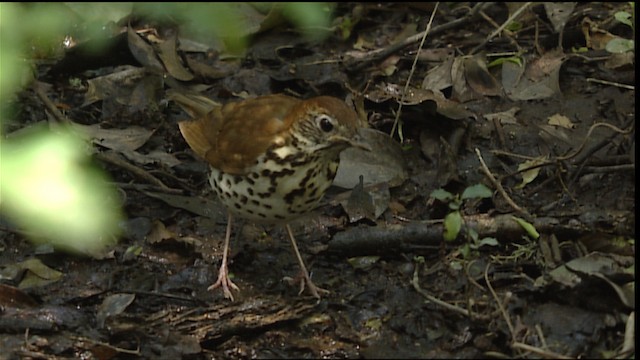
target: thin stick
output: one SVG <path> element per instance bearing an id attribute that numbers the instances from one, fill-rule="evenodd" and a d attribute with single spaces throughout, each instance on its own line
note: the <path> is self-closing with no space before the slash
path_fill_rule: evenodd
<path id="1" fill-rule="evenodd" d="M 398 108 L 392 129 L 389 136 L 393 137 L 399 121 L 404 100 L 406 94 L 413 75 L 415 70 L 420 53 L 424 45 L 427 36 L 431 29 L 432 23 L 438 8 L 439 2 L 436 2 L 430 18 L 426 29 L 423 33 L 422 39 L 417 52 L 416 53 L 410 72 L 405 83 L 405 85 L 401 95 Z"/>
<path id="2" fill-rule="evenodd" d="M 95 155 L 97 159 L 107 162 L 124 169 L 128 171 L 141 178 L 146 180 L 152 184 L 159 187 L 165 191 L 169 191 L 172 189 L 161 181 L 161 180 L 147 172 L 147 171 L 132 164 L 128 162 L 123 159 L 116 153 L 112 151 L 108 151 L 106 152 L 97 152 Z"/>
<path id="3" fill-rule="evenodd" d="M 424 32 L 422 32 L 411 36 L 400 42 L 391 45 L 385 48 L 378 49 L 368 52 L 365 56 L 348 60 L 347 65 L 351 71 L 356 71 L 361 70 L 371 62 L 388 57 L 390 55 L 400 50 L 417 42 L 424 36 Z M 461 18 L 433 27 L 430 32 L 433 35 L 452 29 L 475 17 L 478 13 L 482 9 L 493 4 L 492 2 L 479 2 L 465 15 Z"/>
<path id="4" fill-rule="evenodd" d="M 489 262 L 485 268 L 484 274 L 484 278 L 487 286 L 498 306 L 500 311 L 502 314 L 508 327 L 513 341 L 515 342 L 515 329 L 506 310 L 503 305 L 501 300 L 498 298 L 497 294 L 493 288 L 488 277 L 488 271 L 491 265 Z"/>
<path id="5" fill-rule="evenodd" d="M 38 97 L 40 99 L 47 109 L 56 120 L 57 121 L 62 124 L 68 125 L 72 122 L 63 114 L 62 114 L 52 101 L 47 97 L 42 88 L 43 86 L 41 82 L 35 81 L 32 86 L 32 88 Z"/>
<path id="6" fill-rule="evenodd" d="M 510 24 L 514 20 L 526 9 L 533 3 L 531 2 L 527 2 L 516 11 L 497 29 L 492 33 L 482 42 L 472 49 L 469 54 L 473 54 L 480 50 L 487 42 L 502 32 L 506 26 Z"/>
<path id="7" fill-rule="evenodd" d="M 524 343 L 518 342 L 514 342 L 511 346 L 512 348 L 531 352 L 549 359 L 575 359 L 572 357 L 568 357 L 568 356 L 553 352 L 536 347 Z"/>
<path id="8" fill-rule="evenodd" d="M 484 161 L 479 149 L 475 147 L 475 151 L 480 162 L 483 170 L 485 174 L 490 180 L 494 185 L 499 192 L 511 207 L 515 210 L 530 217 L 530 214 L 524 209 L 519 206 L 511 199 L 502 186 L 491 172 Z"/>
<path id="9" fill-rule="evenodd" d="M 587 82 L 599 83 L 600 84 L 609 85 L 630 90 L 635 90 L 635 86 L 614 82 L 592 78 L 586 78 Z"/>

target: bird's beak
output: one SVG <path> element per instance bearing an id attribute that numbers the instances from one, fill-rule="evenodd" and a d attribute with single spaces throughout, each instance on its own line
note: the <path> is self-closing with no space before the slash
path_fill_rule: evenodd
<path id="1" fill-rule="evenodd" d="M 334 135 L 329 138 L 330 142 L 335 143 L 346 144 L 351 147 L 358 148 L 367 151 L 372 151 L 371 147 L 367 144 L 363 142 L 361 137 L 357 135 L 352 139 L 339 135 Z"/>

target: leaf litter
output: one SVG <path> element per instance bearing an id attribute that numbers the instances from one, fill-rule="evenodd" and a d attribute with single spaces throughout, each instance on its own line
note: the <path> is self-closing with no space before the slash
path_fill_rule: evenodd
<path id="1" fill-rule="evenodd" d="M 13 338 L 29 329 L 48 341 L 59 341 L 56 349 L 38 341 L 29 343 L 29 352 L 47 356 L 86 351 L 96 354 L 189 357 L 379 357 L 575 357 L 632 356 L 634 289 L 635 190 L 633 152 L 634 95 L 614 74 L 627 71 L 618 54 L 604 52 L 609 41 L 629 35 L 611 20 L 626 4 L 532 4 L 510 11 L 493 4 L 480 4 L 468 11 L 453 4 L 440 4 L 424 49 L 417 47 L 432 10 L 401 4 L 338 4 L 330 41 L 307 41 L 271 10 L 244 14 L 253 21 L 245 30 L 253 39 L 243 56 L 231 54 L 223 45 L 195 38 L 159 23 L 121 23 L 113 40 L 129 50 L 113 67 L 96 64 L 94 69 L 52 66 L 41 80 L 52 83 L 46 94 L 71 109 L 66 116 L 90 136 L 98 154 L 108 149 L 125 160 L 104 163 L 126 195 L 123 201 L 133 227 L 145 218 L 144 232 L 122 239 L 109 259 L 77 259 L 57 253 L 41 254 L 22 244 L 19 232 L 3 231 L 0 264 L 2 270 L 0 340 L 12 355 L 28 354 Z M 170 99 L 169 92 L 199 91 L 219 104 L 240 97 L 282 92 L 306 97 L 323 94 L 360 97 L 359 111 L 377 131 L 372 158 L 346 154 L 338 183 L 352 193 L 329 196 L 326 205 L 293 225 L 305 249 L 315 249 L 312 262 L 313 279 L 333 292 L 319 303 L 300 296 L 281 280 L 290 270 L 282 229 L 267 227 L 251 234 L 248 224 L 235 231 L 242 234 L 232 245 L 231 269 L 244 290 L 234 304 L 205 289 L 215 279 L 226 218 L 208 186 L 206 167 L 190 152 L 178 132 L 176 122 L 187 117 Z M 467 199 L 459 204 L 460 234 L 454 242 L 443 242 L 444 220 L 452 213 L 448 201 L 433 201 L 428 195 L 438 188 L 456 196 L 478 183 L 503 189 L 484 199 Z M 524 27 L 505 29 L 500 37 L 484 43 L 482 56 L 470 53 L 507 18 L 516 14 Z M 54 272 L 36 284 L 18 259 L 35 259 Z M 67 89 L 53 74 L 81 77 L 89 90 Z M 400 101 L 404 106 L 399 127 L 403 138 L 388 136 Z M 418 57 L 415 79 L 402 94 L 413 58 Z M 71 52 L 59 64 L 82 62 L 82 53 Z M 568 49 L 585 44 L 596 53 L 577 55 Z M 488 67 L 498 52 L 515 60 Z M 524 219 L 507 204 L 519 205 L 534 217 Z M 486 167 L 482 170 L 473 148 L 481 148 Z M 557 34 L 580 36 L 557 44 Z M 435 49 L 452 49 L 437 56 L 427 56 Z M 36 120 L 23 111 L 25 125 Z M 33 284 L 27 289 L 17 289 L 23 280 Z M 106 324 L 105 328 L 91 329 L 89 323 Z M 474 240 L 493 239 L 490 247 Z M 587 74 L 607 83 L 587 81 Z M 526 228 L 514 223 L 512 212 Z M 26 316 L 32 321 L 25 323 L 15 321 Z"/>

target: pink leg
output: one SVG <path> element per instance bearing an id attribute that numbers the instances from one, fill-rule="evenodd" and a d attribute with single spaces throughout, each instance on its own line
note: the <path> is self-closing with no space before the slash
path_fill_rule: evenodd
<path id="1" fill-rule="evenodd" d="M 229 214 L 224 245 L 222 263 L 219 269 L 219 273 L 217 281 L 213 285 L 209 286 L 207 290 L 212 290 L 217 288 L 221 286 L 225 297 L 233 301 L 234 298 L 231 292 L 230 288 L 239 291 L 239 287 L 233 283 L 230 279 L 228 275 L 228 268 L 227 264 L 228 260 L 229 245 L 230 241 L 232 225 L 232 216 L 233 215 Z"/>
<path id="2" fill-rule="evenodd" d="M 329 291 L 316 286 L 312 281 L 307 270 L 298 248 L 290 226 L 287 224 L 285 226 L 292 244 L 293 248 L 301 269 L 303 277 L 301 285 L 301 289 L 299 293 L 300 295 L 304 290 L 304 284 L 307 287 L 313 296 L 319 299 L 321 297 L 320 293 L 328 295 Z"/>

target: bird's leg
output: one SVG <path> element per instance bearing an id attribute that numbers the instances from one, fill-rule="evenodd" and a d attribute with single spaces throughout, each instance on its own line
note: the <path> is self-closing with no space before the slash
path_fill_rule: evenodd
<path id="1" fill-rule="evenodd" d="M 330 292 L 315 285 L 312 281 L 307 270 L 299 250 L 291 229 L 287 223 L 285 226 L 289 236 L 293 248 L 301 269 L 303 278 L 301 280 L 301 289 L 299 293 L 300 295 L 304 290 L 305 284 L 313 296 L 319 299 L 321 297 L 320 294 L 327 294 Z"/>
<path id="2" fill-rule="evenodd" d="M 223 252 L 223 256 L 222 263 L 220 267 L 217 281 L 213 285 L 209 286 L 207 290 L 212 290 L 217 288 L 221 286 L 225 297 L 233 301 L 234 298 L 231 292 L 230 288 L 239 291 L 239 287 L 232 282 L 228 275 L 228 260 L 229 246 L 231 234 L 232 226 L 232 216 L 229 212 L 225 239 Z"/>

